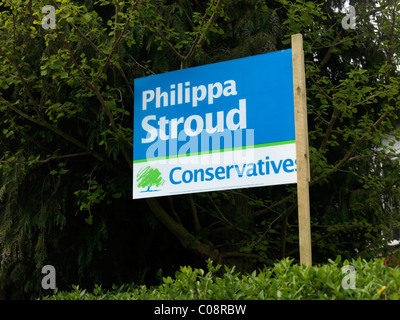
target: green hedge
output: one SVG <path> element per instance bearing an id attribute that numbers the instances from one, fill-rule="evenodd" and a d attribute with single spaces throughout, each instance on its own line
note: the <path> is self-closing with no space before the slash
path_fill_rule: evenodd
<path id="1" fill-rule="evenodd" d="M 285 259 L 278 262 L 272 267 L 248 274 L 235 273 L 235 268 L 226 268 L 224 273 L 221 266 L 213 266 L 212 262 L 208 260 L 208 272 L 201 269 L 194 269 L 189 266 L 180 268 L 173 278 L 169 277 L 163 278 L 163 283 L 158 286 L 151 287 L 130 285 L 115 287 L 111 290 L 104 290 L 97 284 L 91 293 L 74 285 L 70 292 L 61 292 L 56 290 L 53 295 L 43 298 L 50 300 L 119 300 L 132 299 L 136 300 L 205 299 L 219 300 L 223 299 L 236 300 L 247 299 L 322 300 L 331 299 L 350 300 L 400 299 L 400 269 L 387 267 L 383 263 L 382 258 L 369 261 L 359 259 L 350 261 L 342 261 L 339 256 L 335 261 L 329 260 L 328 264 L 307 267 L 303 265 L 293 264 L 293 260 Z M 345 289 L 346 284 L 350 284 L 350 273 L 342 273 L 342 267 L 348 265 L 355 268 L 354 288 Z"/>

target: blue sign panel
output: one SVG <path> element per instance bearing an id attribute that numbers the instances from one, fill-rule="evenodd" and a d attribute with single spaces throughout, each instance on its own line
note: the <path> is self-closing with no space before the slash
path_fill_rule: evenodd
<path id="1" fill-rule="evenodd" d="M 296 183 L 295 139 L 293 90 L 292 49 L 264 54 L 141 78 L 135 80 L 133 156 L 134 168 L 133 198 L 138 198 L 181 193 L 288 183 Z M 254 166 L 254 175 L 248 168 Z"/>

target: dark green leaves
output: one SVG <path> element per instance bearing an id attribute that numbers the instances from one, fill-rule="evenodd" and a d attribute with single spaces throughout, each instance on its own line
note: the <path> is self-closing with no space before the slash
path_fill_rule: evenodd
<path id="1" fill-rule="evenodd" d="M 53 295 L 45 298 L 51 300 L 106 300 L 114 299 L 123 300 L 216 300 L 376 300 L 399 299 L 400 279 L 399 269 L 385 267 L 382 260 L 378 259 L 369 261 L 361 259 L 341 262 L 340 255 L 334 261 L 329 259 L 329 264 L 318 265 L 310 267 L 302 265 L 293 264 L 291 260 L 287 259 L 276 262 L 272 267 L 244 274 L 236 273 L 234 268 L 225 267 L 224 275 L 217 275 L 220 266 L 215 267 L 208 263 L 208 272 L 188 266 L 182 267 L 176 272 L 175 277 L 164 277 L 161 285 L 149 287 L 132 285 L 128 286 L 116 287 L 112 290 L 106 290 L 96 285 L 92 293 L 75 286 L 69 291 L 57 292 Z M 344 283 L 347 273 L 343 271 L 343 267 L 351 265 L 354 269 L 355 275 L 354 288 L 345 287 Z"/>

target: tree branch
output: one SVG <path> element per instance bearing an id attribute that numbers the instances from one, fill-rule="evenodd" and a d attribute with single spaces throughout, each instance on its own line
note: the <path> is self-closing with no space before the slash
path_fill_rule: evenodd
<path id="1" fill-rule="evenodd" d="M 30 89 L 30 87 L 24 78 L 20 69 L 17 63 L 14 58 L 11 57 L 5 53 L 1 50 L 1 54 L 9 60 L 16 70 L 18 75 L 18 77 L 22 83 L 26 91 L 27 95 L 31 101 L 33 105 L 34 109 L 36 113 L 39 118 L 43 118 L 42 117 L 38 109 L 38 104 L 33 95 Z"/>
<path id="2" fill-rule="evenodd" d="M 70 26 L 74 28 L 74 29 L 81 38 L 85 41 L 100 55 L 104 58 L 107 56 L 97 47 L 97 45 L 89 38 L 72 22 L 67 22 Z M 117 66 L 114 65 L 123 78 L 128 89 L 132 97 L 134 96 L 134 93 L 132 88 L 127 78 L 125 73 L 122 69 Z M 59 7 L 56 2 L 52 0 L 52 2 L 55 7 L 59 9 Z"/>
<path id="3" fill-rule="evenodd" d="M 77 62 L 70 49 L 68 44 L 61 36 L 59 32 L 58 32 L 56 28 L 55 31 L 59 40 L 63 43 L 65 48 L 68 52 L 71 58 L 71 60 L 75 66 L 82 77 L 84 82 L 87 86 L 95 95 L 99 101 L 108 118 L 109 118 L 111 128 L 115 131 L 117 131 L 113 116 L 110 110 L 100 92 L 98 89 L 97 83 L 91 84 L 86 77 L 83 71 Z"/>
<path id="4" fill-rule="evenodd" d="M 188 196 L 191 209 L 193 218 L 194 228 L 196 233 L 198 233 L 201 231 L 201 227 L 197 211 L 192 194 L 189 194 Z"/>
<path id="5" fill-rule="evenodd" d="M 291 193 L 291 194 L 280 200 L 276 202 L 269 206 L 264 206 L 266 207 L 255 212 L 251 215 L 252 220 L 253 219 L 261 215 L 271 212 L 276 212 L 275 208 L 276 208 L 290 201 L 293 201 L 296 195 L 295 193 Z"/>
<path id="6" fill-rule="evenodd" d="M 104 162 L 104 158 L 99 154 L 80 142 L 80 141 L 73 137 L 68 135 L 60 129 L 43 120 L 38 120 L 30 116 L 19 109 L 6 100 L 0 95 L 0 102 L 4 103 L 8 107 L 15 112 L 27 120 L 38 125 L 46 128 L 52 131 L 66 140 L 72 143 L 82 149 L 86 152 L 90 154 L 100 161 Z"/>
<path id="7" fill-rule="evenodd" d="M 195 53 L 195 49 L 203 44 L 209 31 L 211 27 L 214 23 L 217 18 L 219 10 L 225 0 L 217 0 L 213 0 L 203 16 L 202 21 L 200 24 L 200 29 L 207 25 L 205 30 L 197 34 L 193 42 L 189 51 L 186 55 L 182 55 L 167 38 L 160 29 L 154 26 L 149 19 L 147 19 L 142 13 L 142 17 L 144 20 L 150 27 L 162 40 L 181 61 L 181 69 L 187 68 L 188 63 L 193 57 Z M 215 7 L 213 14 L 210 17 L 206 24 L 207 11 L 211 10 Z"/>
<path id="8" fill-rule="evenodd" d="M 91 84 L 86 77 L 73 55 L 66 41 L 62 38 L 57 30 L 55 30 L 57 36 L 63 43 L 70 56 L 73 63 L 78 70 L 82 77 L 84 82 L 92 91 L 96 96 L 107 116 L 110 122 L 111 127 L 114 132 L 118 132 L 118 129 L 115 124 L 114 118 L 111 112 L 98 88 L 97 81 Z M 123 147 L 121 151 L 127 163 L 132 170 L 133 166 L 131 157 L 128 153 Z M 117 136 L 117 140 L 121 140 L 129 145 L 129 142 L 125 141 L 121 136 Z M 138 0 L 136 4 L 140 1 Z M 121 38 L 123 33 L 121 33 Z"/>
<path id="9" fill-rule="evenodd" d="M 340 37 L 341 38 L 343 30 L 341 29 L 333 44 L 330 46 L 324 57 L 318 66 L 318 69 L 321 69 L 326 66 L 333 54 L 333 50 L 336 46 L 336 45 L 341 43 L 343 41 L 339 41 Z"/>
<path id="10" fill-rule="evenodd" d="M 204 32 L 205 33 L 201 32 L 197 34 L 188 53 L 183 59 L 182 61 L 183 65 L 180 69 L 186 68 L 188 63 L 193 57 L 195 53 L 195 49 L 203 44 L 209 31 L 211 27 L 214 23 L 217 18 L 218 12 L 224 0 L 218 0 L 216 5 L 215 6 L 215 10 L 211 16 L 207 23 L 207 26 Z M 205 18 L 207 15 L 207 9 L 206 12 L 203 17 L 200 27 L 200 29 L 204 26 L 205 22 Z M 214 6 L 215 0 L 210 4 L 208 10 L 212 10 L 213 6 Z"/>
<path id="11" fill-rule="evenodd" d="M 100 79 L 101 75 L 103 74 L 104 70 L 108 64 L 113 54 L 122 38 L 131 19 L 131 16 L 139 3 L 140 3 L 141 0 L 137 0 L 132 6 L 129 16 L 121 32 L 120 32 L 118 37 L 114 43 L 111 51 L 107 58 L 107 59 L 100 72 L 97 77 L 97 79 Z M 117 16 L 118 12 L 118 10 L 116 14 Z"/>
<path id="12" fill-rule="evenodd" d="M 222 259 L 229 258 L 240 258 L 253 259 L 257 259 L 261 258 L 261 256 L 257 254 L 246 253 L 240 252 L 225 252 L 220 254 L 220 262 Z"/>
<path id="13" fill-rule="evenodd" d="M 367 135 L 363 135 L 346 153 L 345 155 L 334 167 L 318 177 L 314 179 L 310 182 L 310 187 L 317 184 L 329 176 L 334 173 L 346 164 L 350 159 L 356 151 L 361 144 L 367 140 Z M 380 126 L 385 119 L 394 111 L 392 110 L 387 110 L 387 111 L 383 113 L 381 117 L 372 125 L 371 131 L 375 130 L 376 128 Z"/>
<path id="14" fill-rule="evenodd" d="M 145 17 L 142 15 L 144 20 L 150 27 L 153 31 L 157 33 L 157 34 L 163 41 L 171 50 L 180 60 L 184 60 L 185 57 L 178 52 L 172 44 L 160 30 L 156 27 Z M 139 10 L 138 10 L 139 12 L 141 11 Z"/>
<path id="15" fill-rule="evenodd" d="M 29 161 L 18 161 L 16 160 L 14 161 L 0 160 L 0 163 L 12 163 L 28 165 L 31 164 L 42 164 L 47 163 L 54 160 L 58 160 L 62 159 L 71 158 L 89 155 L 91 155 L 91 153 L 89 152 L 81 152 L 83 153 L 67 154 L 69 155 L 56 156 L 41 160 Z"/>
<path id="16" fill-rule="evenodd" d="M 183 225 L 177 222 L 173 219 L 170 216 L 159 203 L 156 198 L 147 198 L 146 201 L 153 213 L 160 222 L 179 240 L 183 247 L 188 249 L 204 257 L 211 258 L 212 260 L 219 261 L 220 257 L 220 253 L 211 243 L 207 244 L 204 243 L 195 238 Z"/>

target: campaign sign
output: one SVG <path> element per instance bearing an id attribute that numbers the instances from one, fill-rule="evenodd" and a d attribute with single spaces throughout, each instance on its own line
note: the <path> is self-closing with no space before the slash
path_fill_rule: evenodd
<path id="1" fill-rule="evenodd" d="M 133 181 L 133 198 L 141 198 L 219 190 L 296 183 L 297 179 L 293 84 L 292 49 L 258 55 L 135 79 L 134 94 Z"/>

